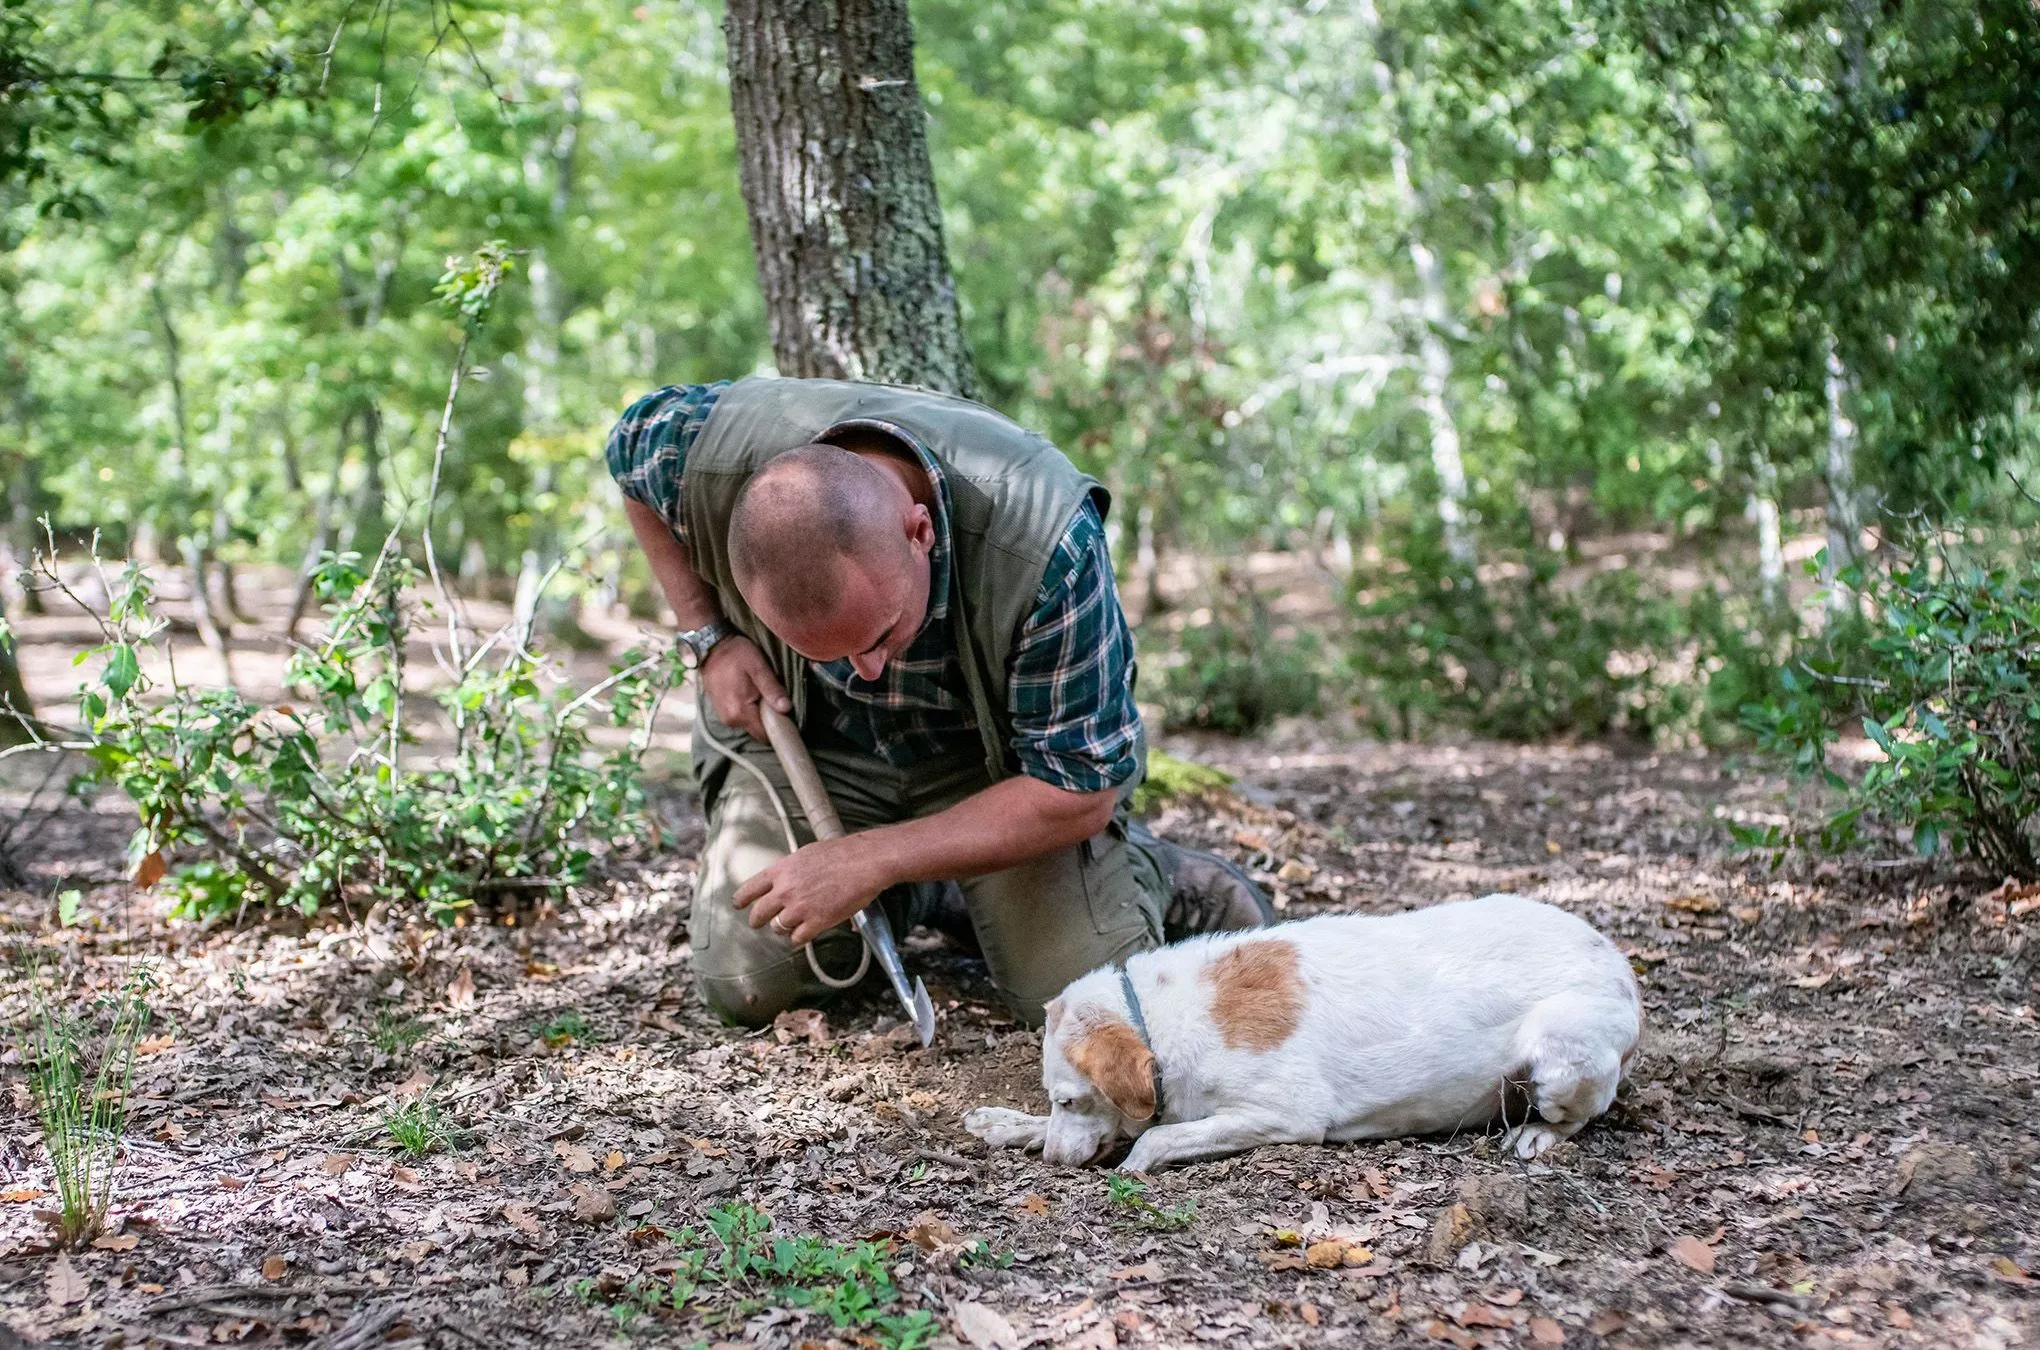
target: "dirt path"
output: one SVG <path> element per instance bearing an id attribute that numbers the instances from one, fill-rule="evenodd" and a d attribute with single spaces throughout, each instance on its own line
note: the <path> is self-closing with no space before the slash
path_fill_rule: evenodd
<path id="1" fill-rule="evenodd" d="M 867 997 L 775 1035 L 730 1032 L 695 1009 L 685 942 L 698 819 L 680 798 L 665 804 L 673 841 L 519 926 L 438 931 L 391 924 L 207 933 L 163 923 L 154 899 L 88 883 L 80 925 L 56 929 L 48 898 L 58 877 L 109 878 L 127 825 L 115 803 L 68 807 L 28 832 L 28 886 L 0 896 L 0 936 L 105 987 L 137 956 L 152 963 L 167 1018 L 139 1067 L 116 1237 L 57 1266 L 36 1213 L 49 1182 L 18 1051 L 0 1058 L 0 1329 L 48 1345 L 530 1346 L 856 1343 L 814 1302 L 706 1291 L 722 1320 L 650 1306 L 709 1244 L 697 1231 L 714 1206 L 757 1206 L 780 1234 L 877 1241 L 901 1311 L 934 1314 L 936 1344 L 1507 1346 L 1825 1345 L 2006 1346 L 2034 1343 L 2040 1246 L 2033 917 L 1977 901 L 1989 883 L 1910 866 L 1772 870 L 1724 855 L 1718 813 L 1789 810 L 1779 785 L 1715 757 L 1624 757 L 1601 748 L 1330 746 L 1178 745 L 1241 774 L 1242 797 L 1170 808 L 1156 823 L 1165 834 L 1219 846 L 1276 881 L 1291 917 L 1337 909 L 1381 912 L 1511 887 L 1567 907 L 1616 935 L 1638 965 L 1649 1009 L 1646 1051 L 1613 1114 L 1533 1165 L 1500 1158 L 1489 1137 L 1263 1151 L 1156 1177 L 1143 1199 L 1114 1198 L 1106 1176 L 983 1151 L 956 1122 L 982 1101 L 1039 1105 L 1037 1040 L 995 1012 L 981 969 L 927 938 L 911 944 L 943 1017 L 935 1047 L 911 1050 L 881 1000 Z M 391 1150 L 385 1112 L 420 1098 L 436 1105 L 459 1147 L 406 1161 Z M 27 1013 L 18 982 L 0 1000 L 11 1026 Z"/>

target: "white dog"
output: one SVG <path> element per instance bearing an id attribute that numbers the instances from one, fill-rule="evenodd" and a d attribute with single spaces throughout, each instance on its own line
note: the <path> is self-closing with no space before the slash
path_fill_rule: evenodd
<path id="1" fill-rule="evenodd" d="M 1051 1164 L 1099 1163 L 1124 1135 L 1136 1140 L 1121 1169 L 1147 1173 L 1169 1164 L 1214 1158 L 1269 1143 L 1317 1143 L 1506 1126 L 1506 1145 L 1525 1158 L 1537 1156 L 1608 1109 L 1641 1030 L 1641 1000 L 1629 964 L 1611 942 L 1577 917 L 1520 896 L 1501 894 L 1389 916 L 1326 916 L 1279 926 L 1192 939 L 1080 977 L 1047 1005 L 1042 1078 L 1052 1106 L 1047 1118 L 993 1106 L 968 1112 L 965 1127 L 995 1147 L 1041 1148 Z"/>

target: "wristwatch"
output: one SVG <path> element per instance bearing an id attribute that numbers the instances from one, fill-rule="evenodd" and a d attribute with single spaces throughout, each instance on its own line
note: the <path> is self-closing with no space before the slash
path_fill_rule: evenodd
<path id="1" fill-rule="evenodd" d="M 699 628 L 681 631 L 676 634 L 677 640 L 688 648 L 694 656 L 693 666 L 698 669 L 702 666 L 713 649 L 725 640 L 739 635 L 734 626 L 722 619 L 718 618 Z"/>

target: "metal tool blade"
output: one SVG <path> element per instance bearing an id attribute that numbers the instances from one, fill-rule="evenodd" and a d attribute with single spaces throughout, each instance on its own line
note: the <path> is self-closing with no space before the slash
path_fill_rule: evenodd
<path id="1" fill-rule="evenodd" d="M 925 1047 L 932 1043 L 935 1030 L 935 1014 L 923 979 L 916 978 L 910 986 L 889 920 L 881 906 L 875 903 L 853 916 L 853 926 L 870 948 L 914 1026 L 921 1045 Z"/>

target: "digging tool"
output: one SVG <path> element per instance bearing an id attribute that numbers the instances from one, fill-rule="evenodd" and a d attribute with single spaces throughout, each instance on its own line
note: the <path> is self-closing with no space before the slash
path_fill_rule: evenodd
<path id="1" fill-rule="evenodd" d="M 840 837 L 846 832 L 793 722 L 766 703 L 759 706 L 770 742 L 818 841 Z M 924 980 L 917 978 L 909 985 L 895 937 L 884 909 L 875 901 L 853 915 L 852 926 L 885 973 L 915 1029 L 922 1047 L 931 1044 L 935 1029 L 935 1017 Z"/>

